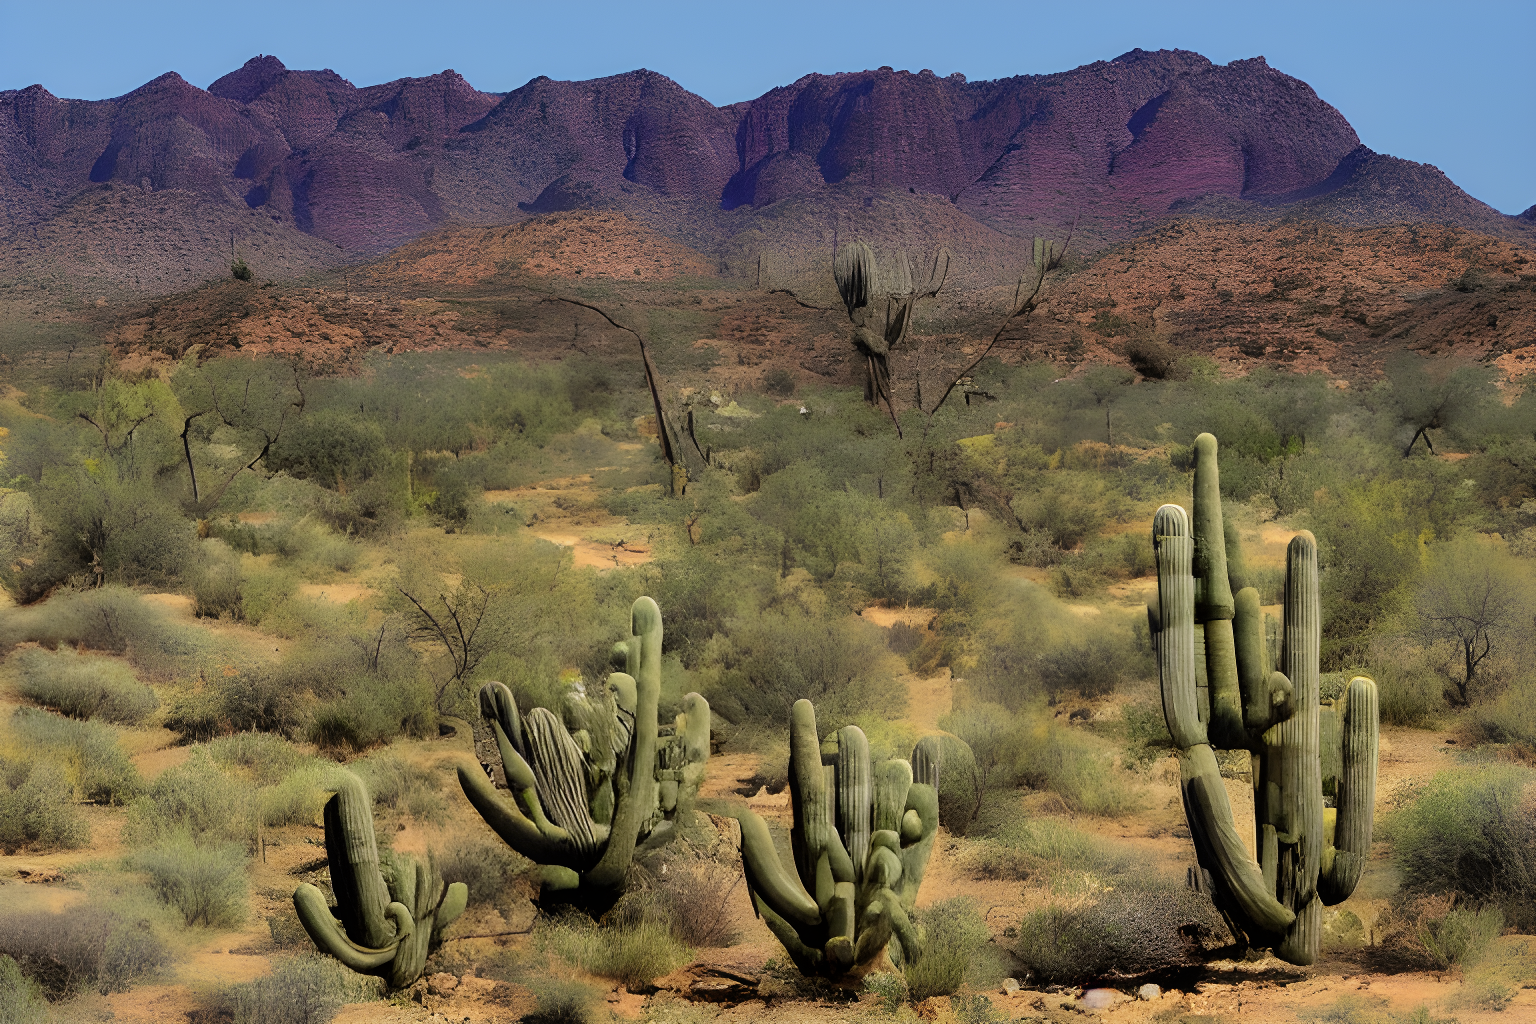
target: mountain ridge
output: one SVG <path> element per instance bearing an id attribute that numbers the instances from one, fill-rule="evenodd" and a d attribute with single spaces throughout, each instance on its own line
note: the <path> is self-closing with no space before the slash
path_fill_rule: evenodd
<path id="1" fill-rule="evenodd" d="M 453 70 L 359 88 L 331 70 L 290 70 L 276 56 L 258 55 L 201 91 L 172 71 L 109 101 L 60 100 L 39 85 L 0 93 L 0 273 L 76 275 L 141 291 L 170 291 L 218 274 L 236 248 L 269 273 L 291 274 L 367 259 L 442 226 L 508 224 L 541 214 L 588 208 L 624 212 L 744 273 L 739 235 L 771 232 L 778 207 L 837 226 L 884 201 L 902 231 L 914 224 L 898 198 L 932 196 L 984 227 L 1023 240 L 1079 223 L 1079 245 L 1090 250 L 1125 240 L 1172 217 L 1208 212 L 1227 220 L 1262 220 L 1291 214 L 1356 226 L 1415 220 L 1453 224 L 1533 245 L 1536 217 L 1503 215 L 1467 195 L 1439 171 L 1364 148 L 1345 116 L 1260 57 L 1218 65 L 1189 50 L 1137 51 L 1067 71 L 983 81 L 890 69 L 808 75 L 756 98 L 718 108 L 665 76 L 644 69 L 576 83 L 540 76 L 508 93 L 481 92 Z M 111 239 L 127 230 L 146 240 L 138 263 Z"/>

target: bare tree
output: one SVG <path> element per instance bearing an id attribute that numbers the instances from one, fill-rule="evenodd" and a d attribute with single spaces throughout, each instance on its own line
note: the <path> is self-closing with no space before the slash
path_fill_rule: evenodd
<path id="1" fill-rule="evenodd" d="M 653 401 L 662 453 L 672 472 L 674 496 L 681 496 L 684 492 L 688 477 L 688 469 L 682 453 L 684 449 L 665 412 L 661 395 L 661 385 L 645 340 L 640 332 L 620 322 L 607 312 L 594 304 L 563 296 L 546 296 L 542 301 L 567 303 L 596 313 L 612 326 L 633 336 L 638 343 L 648 387 Z M 689 414 L 689 432 L 692 439 L 692 418 Z M 693 437 L 693 447 L 698 450 L 697 440 Z M 700 450 L 700 459 L 705 458 Z"/>
<path id="2" fill-rule="evenodd" d="M 1459 680 L 1452 675 L 1455 702 L 1466 707 L 1479 669 L 1496 648 L 1508 641 L 1526 621 L 1521 611 L 1524 595 L 1509 571 L 1477 541 L 1465 540 L 1442 548 L 1414 606 L 1417 618 L 1414 630 L 1419 640 L 1428 645 L 1445 642 L 1456 644 L 1464 672 Z"/>
<path id="3" fill-rule="evenodd" d="M 436 706 L 442 711 L 444 698 L 451 686 L 471 674 L 494 645 L 489 630 L 483 629 L 494 595 L 493 590 L 473 581 L 464 581 L 452 593 L 438 592 L 435 601 L 425 595 L 419 598 L 402 587 L 395 587 L 416 610 L 409 634 L 412 639 L 441 646 L 453 666 L 450 675 L 435 686 Z"/>
<path id="4" fill-rule="evenodd" d="M 216 507 L 225 492 L 242 472 L 252 471 L 271 451 L 286 428 L 303 412 L 305 401 L 303 371 L 297 363 L 222 359 L 197 367 L 188 365 L 178 372 L 172 383 L 185 415 L 180 437 L 192 495 L 192 512 L 199 517 Z M 191 441 L 200 426 L 210 434 L 209 422 L 227 427 L 241 453 L 237 462 L 210 491 L 204 491 L 199 484 Z"/>

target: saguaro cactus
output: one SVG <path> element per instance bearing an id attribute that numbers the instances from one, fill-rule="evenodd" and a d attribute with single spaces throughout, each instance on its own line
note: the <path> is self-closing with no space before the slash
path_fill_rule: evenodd
<path id="1" fill-rule="evenodd" d="M 938 738 L 924 738 L 914 751 L 911 762 L 895 759 L 871 766 L 867 737 L 858 727 L 848 726 L 819 742 L 813 705 L 802 698 L 792 708 L 790 770 L 793 871 L 781 865 L 765 821 L 749 809 L 738 809 L 744 869 L 755 908 L 804 974 L 836 976 L 876 958 L 895 935 L 904 960 L 915 961 L 922 955 L 922 935 L 910 918 L 938 827 Z"/>
<path id="2" fill-rule="evenodd" d="M 1156 513 L 1152 533 L 1158 568 L 1159 604 L 1147 610 L 1158 658 L 1165 716 L 1180 759 L 1183 799 L 1199 865 L 1192 882 L 1209 892 L 1237 938 L 1301 966 L 1315 961 L 1321 936 L 1320 907 L 1344 901 L 1354 889 L 1370 849 L 1377 768 L 1378 726 L 1376 685 L 1369 678 L 1355 677 L 1340 700 L 1320 702 L 1320 610 L 1316 540 L 1304 530 L 1288 546 L 1284 610 L 1277 671 L 1270 666 L 1269 629 L 1255 589 L 1242 586 L 1234 596 L 1228 567 L 1242 565 L 1236 539 L 1223 528 L 1215 438 L 1204 433 L 1197 439 L 1193 523 L 1180 505 L 1163 505 Z M 1240 840 L 1212 748 L 1250 750 L 1253 768 L 1257 864 Z"/>
<path id="3" fill-rule="evenodd" d="M 462 765 L 457 771 L 463 791 L 489 825 L 508 845 L 540 865 L 545 894 L 599 910 L 618 898 L 638 843 L 662 843 L 680 814 L 690 810 L 704 775 L 709 749 L 710 709 L 704 698 L 693 692 L 685 697 L 685 709 L 669 729 L 658 729 L 662 633 L 661 613 L 653 600 L 643 596 L 632 605 L 631 638 L 614 646 L 614 662 L 628 671 L 614 671 L 595 693 L 578 681 L 566 692 L 560 714 L 537 707 L 521 718 L 510 690 L 499 682 L 487 683 L 480 691 L 481 713 L 494 732 L 512 802 L 505 800 L 479 769 Z"/>
<path id="4" fill-rule="evenodd" d="M 324 826 L 329 869 L 337 906 L 331 908 L 319 888 L 306 883 L 296 889 L 293 899 L 299 919 L 316 946 L 355 971 L 380 976 L 395 988 L 408 986 L 421 976 L 430 947 L 440 940 L 442 930 L 458 918 L 467 905 L 468 889 L 462 882 L 445 887 L 429 856 L 423 865 L 410 855 L 389 853 L 381 857 L 374 838 L 370 797 L 360 780 L 350 773 L 339 769 L 336 791 L 324 807 Z"/>

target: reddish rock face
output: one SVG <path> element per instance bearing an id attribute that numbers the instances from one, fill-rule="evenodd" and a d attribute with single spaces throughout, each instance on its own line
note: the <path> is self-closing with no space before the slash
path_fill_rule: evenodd
<path id="1" fill-rule="evenodd" d="M 791 198 L 854 205 L 893 192 L 941 196 L 970 217 L 1009 234 L 1028 234 L 1083 217 L 1094 239 L 1110 241 L 1198 204 L 1283 205 L 1306 201 L 1313 215 L 1329 216 L 1327 196 L 1386 176 L 1421 183 L 1410 204 L 1417 212 L 1488 230 L 1496 215 L 1440 176 L 1366 151 L 1345 119 L 1302 82 L 1271 69 L 1260 57 L 1219 67 L 1191 51 L 1134 52 L 1063 73 L 980 82 L 887 70 L 807 77 L 746 103 L 717 108 L 661 75 L 642 70 L 582 83 L 540 78 L 506 95 L 479 92 L 453 71 L 359 89 L 331 71 L 290 71 L 274 56 L 258 56 L 203 91 L 169 73 L 116 100 L 58 100 L 40 86 L 0 93 L 0 201 L 14 231 L 49 220 L 89 189 L 127 186 L 141 193 L 172 191 L 327 241 L 356 254 L 389 248 L 444 222 L 507 223 L 529 214 L 590 207 L 658 213 L 702 238 L 717 230 L 719 209 L 760 208 Z M 1353 199 L 1339 214 L 1370 220 Z"/>

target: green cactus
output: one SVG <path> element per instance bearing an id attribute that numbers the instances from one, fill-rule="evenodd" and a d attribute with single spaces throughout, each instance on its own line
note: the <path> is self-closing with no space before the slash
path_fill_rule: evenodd
<path id="1" fill-rule="evenodd" d="M 924 738 L 914 750 L 911 762 L 895 759 L 871 766 L 867 737 L 858 727 L 848 726 L 819 742 L 813 705 L 803 698 L 792 707 L 790 744 L 793 872 L 781 865 L 765 821 L 745 807 L 734 812 L 741 826 L 743 866 L 755 908 L 804 974 L 838 976 L 879 956 L 894 935 L 904 961 L 916 961 L 922 954 L 922 934 L 910 919 L 938 826 L 938 738 Z"/>
<path id="2" fill-rule="evenodd" d="M 1191 881 L 1212 896 L 1237 938 L 1301 966 L 1315 961 L 1321 937 L 1321 906 L 1341 903 L 1354 889 L 1370 849 L 1377 768 L 1378 725 L 1376 684 L 1356 676 L 1340 700 L 1320 703 L 1320 611 L 1316 540 L 1304 530 L 1288 546 L 1284 616 L 1278 635 L 1260 608 L 1257 590 L 1241 586 L 1243 569 L 1235 534 L 1222 526 L 1216 438 L 1204 433 L 1195 441 L 1194 522 L 1179 505 L 1163 505 L 1156 513 L 1152 533 L 1158 568 L 1159 603 L 1147 609 L 1159 665 L 1165 715 L 1180 761 L 1184 803 L 1199 866 Z M 1253 767 L 1257 864 L 1239 838 L 1212 748 L 1250 750 Z"/>
<path id="3" fill-rule="evenodd" d="M 506 801 L 478 768 L 460 765 L 458 775 L 463 791 L 491 828 L 515 850 L 539 864 L 546 898 L 602 910 L 620 895 L 638 843 L 655 846 L 667 840 L 678 818 L 691 810 L 705 773 L 709 749 L 710 709 L 703 697 L 690 692 L 672 728 L 658 729 L 662 632 L 661 612 L 651 598 L 641 596 L 632 607 L 631 639 L 614 646 L 615 670 L 595 693 L 577 681 L 567 690 L 559 717 L 550 709 L 536 708 L 522 719 L 509 689 L 499 682 L 487 683 L 480 691 L 481 712 L 494 734 L 513 801 Z"/>
<path id="4" fill-rule="evenodd" d="M 429 855 L 424 865 L 408 854 L 379 853 L 374 837 L 370 797 L 360 780 L 349 772 L 338 770 L 335 793 L 324 807 L 324 825 L 328 863 L 336 907 L 330 907 L 320 889 L 307 883 L 298 886 L 292 898 L 300 921 L 318 949 L 335 957 L 351 970 L 383 977 L 394 989 L 408 986 L 421 976 L 430 947 L 440 940 L 442 931 L 465 910 L 469 890 L 462 882 L 445 886 Z"/>

